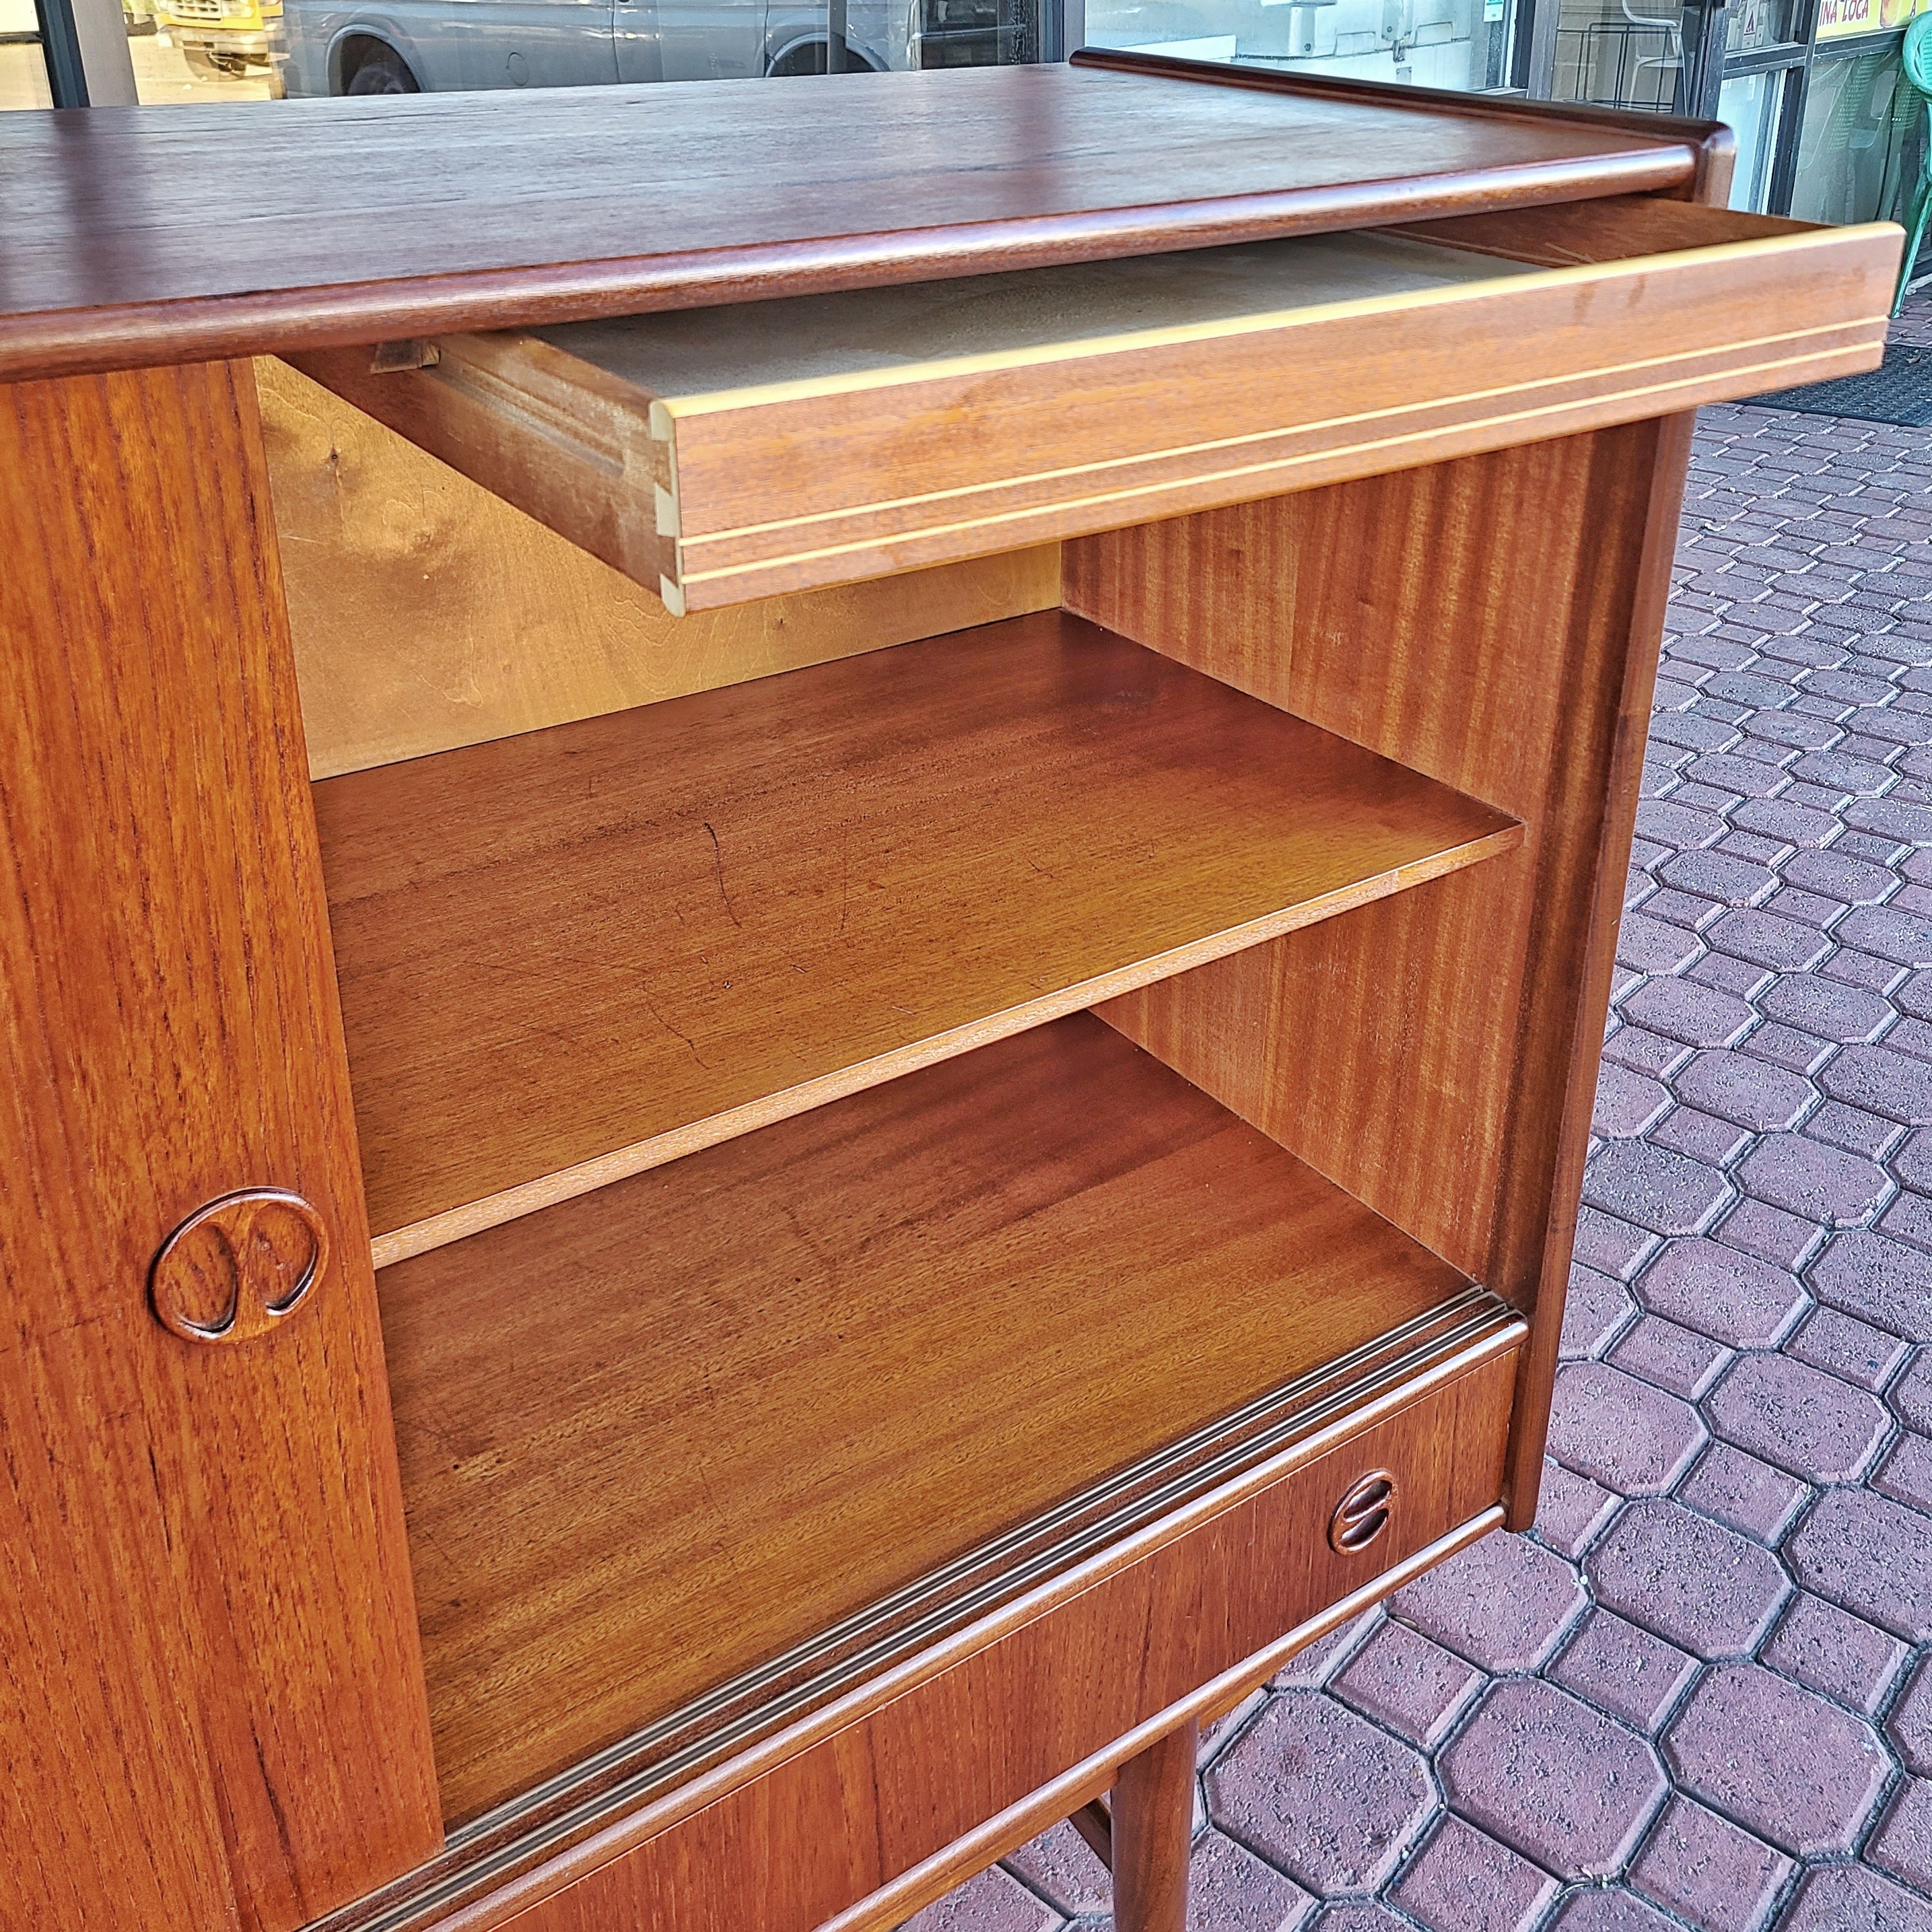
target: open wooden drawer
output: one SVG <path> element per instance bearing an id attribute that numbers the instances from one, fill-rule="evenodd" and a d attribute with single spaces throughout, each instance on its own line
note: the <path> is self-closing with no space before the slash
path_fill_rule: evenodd
<path id="1" fill-rule="evenodd" d="M 296 366 L 662 596 L 674 611 L 877 575 L 1684 409 L 1876 366 L 1899 248 L 1891 224 L 1828 229 L 1648 196 L 1622 196 L 1379 229 L 410 344 L 295 356 Z M 1769 303 L 1778 327 L 1739 338 L 1739 308 Z"/>

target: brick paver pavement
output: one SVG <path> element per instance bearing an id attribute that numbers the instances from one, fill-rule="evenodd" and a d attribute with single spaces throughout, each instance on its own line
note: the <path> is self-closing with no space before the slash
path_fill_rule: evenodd
<path id="1" fill-rule="evenodd" d="M 1932 1932 L 1932 433 L 1740 406 L 1705 412 L 1688 495 L 1568 1318 L 1544 1508 L 1533 1538 L 1493 1537 L 1297 1660 L 1204 1747 L 1194 1924 L 1203 1932 Z M 1105 1920 L 1106 1872 L 1064 1825 L 913 1921 L 918 1932 L 1041 1932 Z M 1932 343 L 1932 304 L 1901 330 Z"/>

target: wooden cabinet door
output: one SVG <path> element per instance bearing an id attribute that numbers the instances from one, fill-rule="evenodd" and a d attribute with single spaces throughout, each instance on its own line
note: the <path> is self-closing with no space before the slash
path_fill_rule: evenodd
<path id="1" fill-rule="evenodd" d="M 294 1928 L 432 1851 L 441 1833 L 350 1096 L 298 712 L 249 368 L 213 364 L 0 388 L 0 1924 L 53 1928 Z M 151 1308 L 151 1270 L 168 1236 L 206 1205 L 242 1190 L 268 1190 L 188 1230 L 152 1288 L 178 1334 Z"/>

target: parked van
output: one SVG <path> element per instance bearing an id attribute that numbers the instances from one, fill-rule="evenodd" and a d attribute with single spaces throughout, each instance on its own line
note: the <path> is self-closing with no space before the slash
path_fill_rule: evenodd
<path id="1" fill-rule="evenodd" d="M 251 74 L 259 76 L 268 72 L 274 47 L 271 37 L 282 14 L 282 0 L 152 0 L 152 20 L 181 53 L 192 78 L 212 81 Z"/>
<path id="2" fill-rule="evenodd" d="M 1039 58 L 1038 0 L 845 0 L 842 43 L 833 51 L 836 20 L 824 0 L 278 0 L 281 15 L 272 50 L 290 98 L 795 75 L 842 69 L 879 70 L 1027 62 Z"/>

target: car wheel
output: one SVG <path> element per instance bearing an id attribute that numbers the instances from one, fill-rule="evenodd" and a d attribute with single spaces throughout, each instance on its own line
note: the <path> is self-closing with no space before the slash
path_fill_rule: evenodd
<path id="1" fill-rule="evenodd" d="M 358 66 L 344 92 L 350 96 L 414 94 L 420 91 L 418 82 L 400 57 L 388 49 L 382 49 L 369 54 Z"/>

